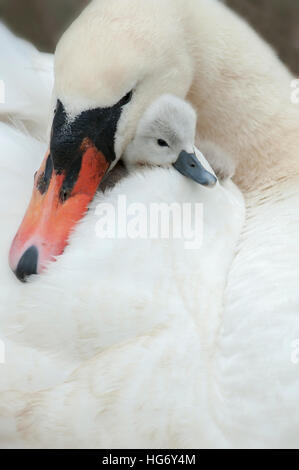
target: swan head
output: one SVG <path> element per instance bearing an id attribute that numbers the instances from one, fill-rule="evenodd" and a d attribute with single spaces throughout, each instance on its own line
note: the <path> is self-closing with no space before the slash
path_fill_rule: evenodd
<path id="1" fill-rule="evenodd" d="M 138 124 L 135 136 L 132 141 L 128 146 L 124 154 L 123 159 L 128 169 L 131 169 L 140 165 L 160 166 L 163 167 L 172 166 L 185 176 L 190 178 L 204 186 L 211 187 L 216 184 L 217 178 L 211 173 L 204 168 L 198 157 L 200 153 L 195 147 L 195 141 L 197 117 L 193 108 L 185 101 L 173 95 L 165 94 L 158 98 L 150 105 L 141 118 Z"/>
<path id="2" fill-rule="evenodd" d="M 107 172 L 111 171 L 134 137 L 138 121 L 148 106 L 160 95 L 170 93 L 184 98 L 190 89 L 193 78 L 193 66 L 184 34 L 175 15 L 169 13 L 169 21 L 162 20 L 159 2 L 143 2 L 135 6 L 133 13 L 128 0 L 118 2 L 103 0 L 91 3 L 64 35 L 57 47 L 55 58 L 55 81 L 50 126 L 49 149 L 35 177 L 32 198 L 24 218 L 10 250 L 10 266 L 20 280 L 25 280 L 28 275 L 39 273 L 53 260 L 64 251 L 71 233 L 86 211 Z"/>

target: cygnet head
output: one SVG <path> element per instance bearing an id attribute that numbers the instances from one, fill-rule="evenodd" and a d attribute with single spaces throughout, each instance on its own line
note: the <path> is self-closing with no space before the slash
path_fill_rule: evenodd
<path id="1" fill-rule="evenodd" d="M 143 165 L 167 167 L 172 165 L 182 174 L 205 186 L 214 186 L 218 180 L 213 175 L 205 169 L 197 158 L 194 144 L 195 140 L 197 118 L 194 109 L 186 101 L 171 95 L 163 95 L 152 103 L 139 121 L 134 139 L 128 146 L 124 155 L 123 159 L 129 171 L 136 166 Z"/>

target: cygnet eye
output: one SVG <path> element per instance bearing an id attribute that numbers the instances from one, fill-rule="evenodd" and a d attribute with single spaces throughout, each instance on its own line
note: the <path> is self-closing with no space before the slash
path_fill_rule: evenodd
<path id="1" fill-rule="evenodd" d="M 157 142 L 159 146 L 164 147 L 169 147 L 168 143 L 164 140 L 162 139 L 158 139 Z"/>

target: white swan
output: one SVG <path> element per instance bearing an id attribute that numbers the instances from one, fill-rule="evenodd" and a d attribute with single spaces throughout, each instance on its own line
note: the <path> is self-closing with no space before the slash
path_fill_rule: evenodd
<path id="1" fill-rule="evenodd" d="M 164 364 L 168 364 L 169 375 L 156 365 L 155 344 L 148 345 L 146 338 L 133 345 L 129 353 L 140 359 L 130 376 L 128 355 L 117 349 L 106 355 L 99 369 L 101 378 L 90 379 L 96 358 L 75 374 L 72 382 L 35 396 L 36 401 L 29 400 L 25 420 L 19 434 L 12 434 L 12 446 L 16 437 L 42 445 L 46 442 L 62 445 L 67 430 L 74 431 L 76 422 L 88 424 L 83 418 L 91 413 L 95 401 L 103 392 L 103 383 L 110 384 L 115 400 L 107 400 L 101 408 L 101 419 L 114 434 L 116 444 L 129 445 L 136 437 L 136 445 L 196 446 L 297 446 L 299 416 L 297 411 L 298 377 L 296 365 L 292 361 L 292 344 L 299 336 L 297 317 L 298 229 L 298 108 L 290 103 L 290 85 L 292 77 L 273 52 L 242 20 L 216 1 L 163 1 L 163 16 L 160 2 L 150 1 L 133 3 L 101 0 L 93 2 L 66 34 L 58 48 L 56 60 L 56 93 L 70 116 L 78 115 L 93 106 L 111 106 L 131 89 L 137 87 L 130 104 L 130 93 L 124 100 L 116 136 L 116 156 L 120 155 L 132 138 L 139 118 L 149 102 L 165 91 L 189 98 L 199 115 L 198 128 L 203 137 L 213 140 L 231 154 L 237 167 L 236 179 L 245 192 L 247 207 L 246 225 L 228 279 L 223 313 L 219 307 L 200 328 L 203 347 L 200 351 L 178 348 L 188 337 L 188 328 L 177 328 L 173 335 L 157 331 L 156 338 L 162 349 Z M 72 245 L 43 278 L 51 294 L 65 278 L 50 274 L 69 260 L 85 221 L 71 240 Z M 92 347 L 96 348 L 96 330 L 84 329 L 79 347 L 64 346 L 71 358 L 90 353 Z M 132 426 L 127 433 L 127 425 L 135 409 L 124 410 L 124 403 L 133 402 L 137 395 L 140 415 L 143 419 L 142 429 Z M 114 324 L 110 326 L 106 344 L 119 330 L 121 300 L 118 306 L 116 291 Z M 84 397 L 87 382 L 92 394 L 81 415 L 73 414 L 74 403 Z M 38 346 L 53 342 L 58 351 L 64 336 L 57 327 L 57 344 L 49 328 Z M 144 362 L 158 372 L 156 381 L 150 385 L 143 374 Z M 33 296 L 35 306 L 44 302 L 45 295 L 39 296 L 35 282 L 25 287 Z M 185 368 L 184 387 L 179 388 L 176 378 L 184 372 L 178 366 L 177 358 L 190 365 L 190 370 Z M 57 417 L 57 402 L 68 394 L 70 405 Z M 125 385 L 126 377 L 139 377 L 134 394 Z M 42 325 L 51 309 L 46 306 L 42 319 L 37 306 L 33 316 Z M 52 433 L 47 426 L 42 406 L 45 402 L 53 424 Z M 95 428 L 91 424 L 85 445 L 92 445 Z M 64 285 L 60 295 L 72 299 L 72 288 Z M 139 399 L 145 388 L 150 390 L 152 401 Z M 100 432 L 96 444 L 112 446 Z M 71 432 L 69 445 L 79 445 L 79 433 L 75 436 Z M 26 333 L 31 340 L 34 335 L 33 323 L 28 322 Z M 186 398 L 184 413 L 177 403 L 178 396 Z M 83 384 L 76 394 L 71 391 L 75 382 Z M 23 412 L 23 396 L 15 405 Z M 91 255 L 85 265 L 95 269 Z M 54 436 L 57 425 L 66 431 Z M 5 412 L 10 416 L 4 397 L 2 403 Z M 191 392 L 192 377 L 199 377 Z M 113 416 L 117 416 L 118 432 L 114 427 Z M 176 394 L 165 393 L 167 384 Z M 178 354 L 171 358 L 167 353 L 170 349 Z M 97 289 L 82 288 L 86 292 L 94 293 Z M 74 332 L 70 321 L 69 339 Z M 142 181 L 138 190 L 147 188 Z M 118 371 L 123 363 L 124 375 Z M 195 365 L 193 357 L 201 357 Z M 55 324 L 62 319 L 57 314 Z"/>
<path id="2" fill-rule="evenodd" d="M 127 419 L 135 414 L 144 398 L 146 382 L 153 381 L 155 371 L 160 371 L 170 386 L 173 379 L 164 374 L 171 366 L 181 367 L 211 341 L 205 325 L 208 318 L 213 321 L 221 303 L 226 276 L 243 220 L 242 197 L 230 182 L 210 190 L 179 174 L 169 163 L 174 163 L 183 148 L 192 151 L 194 144 L 196 117 L 190 106 L 173 97 L 164 97 L 151 107 L 140 129 L 150 126 L 155 141 L 166 133 L 172 144 L 178 145 L 176 158 L 169 162 L 158 146 L 152 149 L 148 162 L 143 158 L 144 163 L 160 163 L 161 168 L 137 168 L 138 160 L 134 164 L 136 170 L 109 192 L 97 196 L 87 216 L 74 234 L 69 250 L 39 279 L 35 279 L 27 285 L 15 284 L 3 303 L 5 310 L 1 312 L 1 331 L 8 344 L 7 352 L 8 361 L 2 367 L 0 427 L 1 443 L 2 447 L 29 446 L 106 446 L 104 427 L 109 426 L 114 436 L 110 440 L 111 446 L 128 445 L 134 438 L 134 433 L 121 437 L 118 418 L 114 427 L 115 413 L 108 413 L 108 423 L 96 426 L 92 418 L 77 436 L 71 420 L 61 417 L 73 429 L 68 436 L 58 433 L 58 425 L 54 423 L 56 437 L 51 436 L 47 444 L 40 438 L 24 435 L 22 430 L 28 423 L 22 409 L 33 406 L 37 394 L 45 401 L 48 417 L 52 413 L 50 395 L 60 389 L 62 400 L 68 374 L 75 369 L 82 374 L 94 362 L 93 375 L 104 378 L 99 369 L 106 368 L 105 361 L 117 361 L 119 371 L 126 362 L 134 367 L 124 382 L 106 370 L 108 376 L 103 391 L 89 409 L 94 418 L 107 399 L 115 410 L 120 406 L 112 403 L 115 387 L 121 387 L 122 401 L 127 393 L 132 396 L 132 408 Z M 93 210 L 111 202 L 115 208 L 118 198 L 126 194 L 129 203 L 174 202 L 204 203 L 205 215 L 204 243 L 201 249 L 186 250 L 182 240 L 98 240 L 95 229 L 100 214 Z M 139 369 L 143 362 L 136 363 L 136 353 L 145 341 L 147 345 L 145 350 L 152 350 L 151 359 L 153 366 L 148 368 L 143 376 L 139 376 Z M 73 391 L 79 394 L 83 383 L 81 377 L 75 380 Z M 136 374 L 143 383 L 138 393 L 134 391 L 136 383 L 132 379 Z M 139 439 L 136 445 L 141 446 L 148 440 L 148 429 Z M 180 142 L 178 134 L 182 129 L 174 116 L 184 121 L 184 132 Z M 133 159 L 128 148 L 125 160 L 132 170 Z M 137 418 L 137 430 L 142 430 L 143 412 Z M 150 445 L 158 445 L 163 425 Z M 154 404 L 163 409 L 164 394 Z M 30 137 L 16 134 L 17 144 Z M 186 410 L 182 407 L 177 417 L 181 420 Z M 159 427 L 161 416 L 151 424 Z M 68 271 L 72 273 L 70 283 L 66 282 Z M 201 155 L 197 152 L 205 166 L 212 171 Z M 33 434 L 40 428 L 34 421 Z M 91 439 L 89 443 L 84 436 L 86 430 Z M 192 387 L 200 379 L 196 373 Z M 86 390 L 83 401 L 91 398 Z M 172 437 L 165 435 L 165 442 L 172 441 Z M 22 178 L 22 162 L 18 162 Z M 72 403 L 72 413 L 78 407 Z M 17 417 L 19 410 L 22 415 L 21 420 Z M 14 184 L 19 180 L 15 175 Z"/>
<path id="3" fill-rule="evenodd" d="M 10 262 L 12 269 L 18 274 L 19 263 L 23 274 L 25 264 L 27 273 L 41 272 L 49 260 L 62 253 L 74 224 L 81 219 L 103 176 L 122 155 L 135 132 L 137 123 L 147 106 L 157 97 L 166 92 L 189 99 L 199 114 L 198 129 L 202 138 L 215 142 L 231 156 L 236 165 L 236 179 L 246 191 L 254 191 L 284 176 L 292 162 L 296 165 L 297 153 L 296 111 L 290 100 L 291 75 L 279 61 L 271 49 L 238 17 L 217 1 L 197 0 L 163 0 L 163 8 L 157 0 L 144 1 L 134 0 L 134 8 L 129 0 L 94 0 L 66 32 L 57 48 L 55 62 L 55 83 L 52 107 L 56 109 L 50 143 L 51 159 L 48 153 L 37 175 L 31 204 L 11 249 Z M 282 141 L 287 145 L 290 162 L 286 163 L 278 154 Z M 55 173 L 48 188 L 49 176 L 53 168 Z M 252 54 L 248 56 L 248 43 Z M 51 215 L 46 218 L 41 215 L 46 213 Z"/>

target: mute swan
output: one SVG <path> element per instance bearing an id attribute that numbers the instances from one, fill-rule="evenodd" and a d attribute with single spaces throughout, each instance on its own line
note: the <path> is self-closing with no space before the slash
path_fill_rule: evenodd
<path id="1" fill-rule="evenodd" d="M 113 350 L 99 369 L 105 379 L 110 371 L 109 382 L 116 395 L 111 409 L 118 410 L 118 443 L 130 444 L 136 436 L 136 444 L 185 445 L 243 447 L 297 447 L 299 420 L 297 401 L 299 385 L 297 367 L 292 358 L 294 340 L 299 339 L 297 282 L 299 261 L 297 242 L 298 236 L 298 108 L 290 101 L 290 85 L 293 78 L 274 53 L 245 22 L 219 2 L 203 0 L 117 1 L 93 1 L 66 33 L 58 47 L 56 55 L 56 80 L 53 104 L 59 98 L 58 114 L 63 117 L 63 106 L 71 123 L 86 123 L 86 132 L 76 133 L 76 126 L 70 127 L 70 136 L 78 139 L 91 133 L 92 120 L 97 117 L 88 111 L 95 107 L 105 108 L 115 128 L 115 145 L 112 149 L 110 134 L 98 144 L 99 148 L 106 151 L 108 161 L 121 155 L 132 139 L 139 119 L 150 102 L 163 93 L 172 93 L 191 102 L 198 114 L 198 131 L 203 138 L 215 142 L 231 156 L 236 167 L 236 181 L 244 191 L 247 208 L 246 224 L 227 280 L 224 307 L 215 312 L 216 321 L 205 322 L 206 337 L 215 339 L 197 354 L 183 357 L 183 351 L 179 350 L 186 374 L 184 390 L 176 388 L 175 378 L 182 370 L 173 364 L 169 369 L 173 382 L 159 368 L 154 395 L 142 373 L 145 367 L 128 371 L 130 352 L 121 357 L 121 350 Z M 40 404 L 52 402 L 48 412 L 58 420 L 57 409 L 58 398 L 69 392 L 69 412 L 74 420 L 73 408 L 76 398 L 83 397 L 87 379 L 94 394 L 100 397 L 104 380 L 91 377 L 96 358 L 73 376 L 73 381 L 48 393 L 38 393 L 33 404 L 28 396 L 27 425 L 22 429 L 38 433 L 41 429 L 35 426 L 39 418 L 46 419 Z M 127 377 L 136 377 L 139 370 L 141 378 L 136 385 L 136 391 L 150 390 L 154 401 L 159 399 L 157 409 L 162 410 L 160 425 L 150 419 L 156 415 L 151 407 L 153 401 L 138 402 L 143 413 L 143 430 L 128 427 L 131 408 L 126 415 L 127 394 L 116 394 Z M 200 412 L 188 424 L 175 399 L 181 395 L 191 404 L 192 377 L 206 370 L 194 387 L 199 392 L 192 408 Z M 131 354 L 156 367 L 155 358 L 145 340 L 132 347 Z M 64 256 L 50 270 L 58 270 L 75 247 L 76 238 L 85 225 L 85 220 L 73 236 Z M 61 281 L 61 300 L 66 276 L 50 277 L 50 271 L 40 282 L 49 282 L 49 289 Z M 40 296 L 44 309 L 36 308 L 32 315 L 42 325 L 41 312 L 44 320 L 52 309 L 43 303 L 45 296 Z M 37 283 L 32 282 L 25 288 L 38 300 Z M 86 329 L 80 344 L 83 351 L 88 339 L 94 332 Z M 45 442 L 55 433 L 48 430 L 36 437 Z M 66 296 L 72 301 L 72 292 L 78 292 L 78 287 L 67 286 Z M 121 320 L 121 315 L 110 328 L 111 337 L 115 333 Z M 186 342 L 184 324 L 181 331 L 183 341 L 173 345 L 174 350 Z M 175 423 L 171 436 L 165 431 L 170 419 Z M 112 419 L 105 412 L 112 402 L 106 401 L 101 418 Z M 40 342 L 51 342 L 51 327 Z M 57 350 L 61 345 L 62 333 L 57 327 Z M 67 429 L 68 416 L 61 416 L 62 429 Z M 80 391 L 71 393 L 72 385 L 81 382 Z M 89 402 L 79 418 L 85 423 Z M 13 406 L 22 411 L 23 403 L 21 397 Z M 157 430 L 156 442 L 150 439 L 148 432 Z M 78 354 L 78 346 L 69 349 L 70 356 Z M 12 269 L 24 252 L 21 246 Z M 59 324 L 62 316 L 54 315 L 53 324 Z M 159 342 L 166 355 L 168 342 Z M 28 339 L 33 330 L 33 323 L 27 326 Z M 124 376 L 119 377 L 119 367 L 124 364 Z M 138 194 L 148 187 L 141 181 Z M 9 413 L 9 408 L 3 397 L 4 412 Z M 176 390 L 178 394 L 165 394 L 168 384 L 168 390 Z M 91 255 L 88 268 L 95 267 Z M 54 135 L 60 137 L 59 129 L 54 127 Z M 172 406 L 174 414 L 164 417 Z M 105 445 L 107 435 L 98 438 Z M 62 443 L 62 435 L 52 438 Z M 63 237 L 57 241 L 63 245 L 66 241 Z M 53 241 L 50 225 L 48 238 Z M 60 251 L 54 246 L 52 255 Z M 74 331 L 70 322 L 70 338 Z M 184 178 L 180 178 L 181 184 L 187 184 Z"/>
<path id="2" fill-rule="evenodd" d="M 14 362 L 9 359 L 0 397 L 0 434 L 2 447 L 109 447 L 181 445 L 191 446 L 199 441 L 197 435 L 198 418 L 206 413 L 205 406 L 193 405 L 205 394 L 199 382 L 207 380 L 208 371 L 198 363 L 192 367 L 192 357 L 205 357 L 207 346 L 215 341 L 208 325 L 218 323 L 217 314 L 222 303 L 225 280 L 244 218 L 243 197 L 229 180 L 222 187 L 216 180 L 208 163 L 194 146 L 196 115 L 188 104 L 172 96 L 163 96 L 152 105 L 141 120 L 136 136 L 123 158 L 132 172 L 111 190 L 97 195 L 82 223 L 77 228 L 65 255 L 52 264 L 44 275 L 15 290 L 13 300 L 6 301 L 6 311 L 1 314 L 2 329 L 16 348 Z M 182 239 L 99 239 L 95 230 L 102 207 L 115 207 L 125 194 L 128 205 L 136 202 L 146 207 L 153 203 L 204 204 L 204 233 L 203 246 L 187 250 Z M 210 189 L 195 183 L 196 173 L 187 179 L 176 171 L 176 159 L 183 150 L 195 152 L 201 160 L 200 174 L 215 185 Z M 38 370 L 20 370 L 21 361 L 17 356 L 31 346 Z M 140 145 L 146 130 L 148 139 L 154 138 L 156 146 L 148 144 L 149 158 L 144 154 L 137 158 L 136 146 Z M 158 145 L 156 141 L 158 136 L 169 139 L 170 153 Z M 188 392 L 188 403 L 174 411 L 171 406 L 181 397 L 185 399 Z M 50 374 L 46 381 L 40 370 L 48 357 Z M 92 376 L 102 384 L 94 397 L 90 380 Z M 177 426 L 189 420 L 190 429 L 178 433 Z M 175 390 L 173 398 L 163 393 L 169 387 Z M 133 419 L 135 426 L 125 433 L 124 428 Z M 43 416 L 45 412 L 48 428 L 45 433 Z M 192 229 L 200 230 L 200 226 L 192 220 Z M 153 394 L 151 400 L 145 399 L 145 392 Z M 53 417 L 52 399 L 55 395 L 55 409 Z M 172 224 L 177 225 L 182 221 L 172 218 Z M 55 364 L 60 369 L 58 374 L 53 371 Z M 137 166 L 141 161 L 152 166 Z M 9 391 L 9 383 L 14 384 L 14 391 Z M 183 118 L 184 124 L 183 135 L 180 123 Z M 43 299 L 50 293 L 46 305 Z M 36 403 L 41 403 L 42 415 Z M 72 278 L 68 284 L 68 270 Z M 96 416 L 103 413 L 98 423 Z M 187 374 L 186 363 L 191 367 Z M 86 415 L 82 421 L 81 410 Z M 92 375 L 86 380 L 86 372 Z M 144 426 L 145 418 L 150 426 Z M 80 432 L 76 430 L 80 420 Z M 157 428 L 154 436 L 151 428 Z M 61 399 L 66 406 L 60 407 Z M 73 368 L 74 374 L 67 376 Z"/>
<path id="3" fill-rule="evenodd" d="M 121 156 L 135 133 L 137 123 L 147 106 L 157 97 L 166 92 L 189 100 L 199 114 L 198 130 L 203 139 L 213 141 L 231 156 L 236 165 L 236 179 L 245 190 L 261 188 L 270 179 L 280 178 L 290 165 L 279 157 L 281 142 L 288 143 L 288 156 L 294 162 L 297 156 L 296 112 L 290 101 L 290 88 L 291 76 L 270 48 L 245 23 L 219 2 L 203 0 L 152 0 L 148 1 L 132 0 L 93 0 L 64 35 L 57 47 L 55 58 L 55 82 L 53 101 L 52 135 L 50 141 L 51 159 L 48 151 L 36 178 L 31 202 L 11 249 L 10 262 L 12 270 L 18 273 L 18 264 L 26 265 L 26 274 L 41 272 L 50 260 L 62 253 L 75 223 L 81 219 L 101 180 Z M 44 171 L 53 162 L 54 174 L 49 185 L 49 172 Z M 252 49 L 248 55 L 248 43 Z"/>

